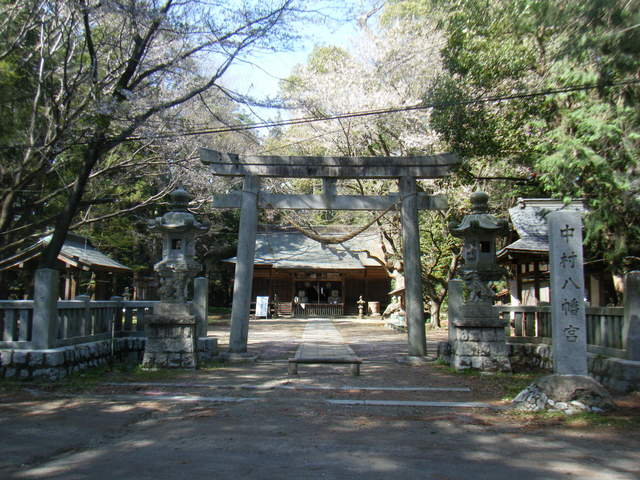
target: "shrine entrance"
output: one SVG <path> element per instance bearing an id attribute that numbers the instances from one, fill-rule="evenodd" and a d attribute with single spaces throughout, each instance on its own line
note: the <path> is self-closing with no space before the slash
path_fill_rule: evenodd
<path id="1" fill-rule="evenodd" d="M 213 197 L 213 206 L 219 208 L 241 208 L 240 222 L 234 285 L 229 346 L 230 353 L 241 354 L 247 352 L 247 346 L 256 237 L 258 208 L 305 210 L 352 210 L 387 211 L 399 203 L 402 222 L 402 234 L 405 287 L 405 303 L 408 338 L 408 353 L 412 356 L 426 356 L 426 340 L 421 280 L 418 213 L 419 209 L 445 209 L 447 204 L 444 196 L 417 192 L 417 179 L 432 179 L 447 176 L 460 159 L 454 154 L 443 154 L 431 156 L 391 157 L 333 157 L 237 155 L 201 148 L 200 159 L 216 176 L 240 176 L 244 178 L 242 191 Z M 260 177 L 291 178 L 321 178 L 323 182 L 323 193 L 319 195 L 300 195 L 272 194 L 260 191 Z M 337 195 L 336 179 L 398 179 L 400 193 L 384 196 L 350 195 Z"/>

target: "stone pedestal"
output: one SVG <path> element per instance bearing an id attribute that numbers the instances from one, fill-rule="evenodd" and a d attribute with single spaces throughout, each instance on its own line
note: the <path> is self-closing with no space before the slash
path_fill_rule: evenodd
<path id="1" fill-rule="evenodd" d="M 154 310 L 154 314 L 145 317 L 146 345 L 142 364 L 143 368 L 175 368 L 192 369 L 197 367 L 197 344 L 196 340 L 197 326 L 196 317 L 189 312 L 188 304 L 174 304 L 161 302 Z"/>
<path id="2" fill-rule="evenodd" d="M 455 330 L 454 337 L 451 345 L 452 351 L 452 365 L 457 370 L 463 370 L 471 368 L 487 371 L 511 372 L 511 367 L 504 327 L 504 321 L 499 318 L 497 311 L 492 305 L 480 304 L 466 304 L 459 307 L 459 318 L 454 320 Z"/>
<path id="3" fill-rule="evenodd" d="M 370 316 L 378 318 L 381 317 L 381 306 L 380 302 L 376 301 L 371 301 L 367 302 L 368 309 L 368 313 Z"/>

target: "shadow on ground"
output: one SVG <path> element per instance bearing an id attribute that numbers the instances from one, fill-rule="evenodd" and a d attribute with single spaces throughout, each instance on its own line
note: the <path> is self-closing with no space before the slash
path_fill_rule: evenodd
<path id="1" fill-rule="evenodd" d="M 133 479 L 223 478 L 229 476 L 250 479 L 320 478 L 324 479 L 389 478 L 447 480 L 490 479 L 640 479 L 639 454 L 638 394 L 624 397 L 626 416 L 610 424 L 589 417 L 575 424 L 553 416 L 518 415 L 495 409 L 394 406 L 346 406 L 327 403 L 334 399 L 421 401 L 483 401 L 499 407 L 516 383 L 529 377 L 458 375 L 435 363 L 419 366 L 397 364 L 394 357 L 406 354 L 406 336 L 384 329 L 379 323 L 335 322 L 344 338 L 364 360 L 361 377 L 351 377 L 346 366 L 301 366 L 297 376 L 288 377 L 286 359 L 295 352 L 303 332 L 304 320 L 252 320 L 249 349 L 260 355 L 260 363 L 243 365 L 213 365 L 196 372 L 180 372 L 163 378 L 114 371 L 83 385 L 82 378 L 56 385 L 3 383 L 0 398 L 0 477 L 10 479 Z M 218 336 L 223 347 L 228 341 L 228 326 L 214 325 L 209 334 Z M 415 390 L 366 390 L 371 387 L 415 387 Z M 449 391 L 427 391 L 426 387 L 450 388 Z"/>

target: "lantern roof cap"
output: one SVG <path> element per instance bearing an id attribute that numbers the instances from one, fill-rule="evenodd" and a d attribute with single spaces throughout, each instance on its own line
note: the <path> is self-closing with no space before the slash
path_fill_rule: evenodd
<path id="1" fill-rule="evenodd" d="M 171 200 L 170 205 L 172 211 L 186 211 L 189 203 L 193 197 L 182 187 L 178 187 L 169 194 Z"/>
<path id="2" fill-rule="evenodd" d="M 485 192 L 477 191 L 470 196 L 472 207 L 471 214 L 465 215 L 462 220 L 457 226 L 453 221 L 449 227 L 451 234 L 457 237 L 462 237 L 466 236 L 470 233 L 493 232 L 500 233 L 506 231 L 508 225 L 506 220 L 497 218 L 488 213 L 488 203 L 489 197 Z"/>
<path id="3" fill-rule="evenodd" d="M 477 191 L 471 194 L 470 199 L 472 206 L 472 213 L 477 214 L 484 213 L 488 213 L 488 205 L 489 195 L 482 191 Z"/>
<path id="4" fill-rule="evenodd" d="M 178 187 L 169 194 L 170 198 L 170 210 L 162 216 L 149 221 L 149 228 L 163 231 L 192 232 L 203 232 L 209 229 L 209 225 L 198 222 L 193 214 L 187 210 L 189 201 L 193 198 L 184 188 Z"/>

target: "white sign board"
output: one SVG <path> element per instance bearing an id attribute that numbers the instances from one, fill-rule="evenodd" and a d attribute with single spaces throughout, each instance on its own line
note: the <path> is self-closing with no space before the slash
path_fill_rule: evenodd
<path id="1" fill-rule="evenodd" d="M 256 317 L 268 317 L 268 310 L 269 296 L 256 296 Z"/>

